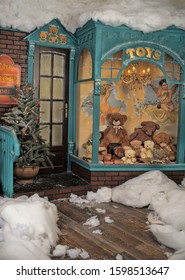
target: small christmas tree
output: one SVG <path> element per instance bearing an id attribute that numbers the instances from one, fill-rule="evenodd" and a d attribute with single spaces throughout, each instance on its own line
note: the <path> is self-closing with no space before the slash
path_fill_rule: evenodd
<path id="1" fill-rule="evenodd" d="M 27 166 L 31 166 L 33 167 L 43 165 L 41 166 L 46 166 L 49 164 L 53 169 L 53 165 L 49 157 L 53 153 L 50 153 L 49 148 L 45 141 L 41 135 L 41 130 L 39 125 L 40 109 L 40 104 L 39 99 L 34 98 L 34 91 L 30 85 L 31 84 L 26 84 L 22 90 L 17 88 L 17 97 L 16 99 L 17 103 L 17 107 L 12 108 L 9 112 L 5 113 L 2 119 L 10 126 L 14 129 L 20 144 L 20 155 L 16 163 L 17 166 L 23 168 Z"/>

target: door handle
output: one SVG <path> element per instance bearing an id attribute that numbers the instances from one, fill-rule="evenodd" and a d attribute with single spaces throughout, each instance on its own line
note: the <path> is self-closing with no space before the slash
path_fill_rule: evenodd
<path id="1" fill-rule="evenodd" d="M 65 103 L 65 118 L 68 118 L 68 103 Z"/>

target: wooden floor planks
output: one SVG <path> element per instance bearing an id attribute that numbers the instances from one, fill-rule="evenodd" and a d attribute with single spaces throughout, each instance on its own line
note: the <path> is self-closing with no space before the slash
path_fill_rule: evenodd
<path id="1" fill-rule="evenodd" d="M 58 224 L 62 234 L 60 237 L 59 244 L 67 245 L 71 248 L 82 248 L 87 251 L 91 259 L 101 260 L 116 259 L 116 254 L 122 254 L 123 259 L 150 260 L 161 260 L 167 258 L 165 254 L 167 252 L 174 252 L 165 246 L 161 246 L 155 239 L 152 233 L 148 231 L 146 222 L 149 210 L 145 208 L 142 209 L 134 208 L 111 202 L 109 203 L 103 203 L 99 204 L 94 202 L 84 205 L 84 203 L 81 207 L 71 203 L 67 199 L 62 201 L 54 201 L 57 207 L 59 215 L 59 219 Z M 84 225 L 87 219 L 96 215 L 100 221 L 100 226 L 91 228 Z M 108 216 L 115 221 L 110 224 L 105 222 L 104 217 Z M 94 234 L 93 230 L 99 229 L 102 231 L 102 235 Z M 106 213 L 98 213 L 96 208 L 106 209 Z"/>

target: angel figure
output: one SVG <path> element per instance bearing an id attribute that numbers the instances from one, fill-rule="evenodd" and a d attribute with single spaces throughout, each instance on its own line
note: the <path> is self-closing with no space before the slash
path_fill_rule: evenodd
<path id="1" fill-rule="evenodd" d="M 159 103 L 157 106 L 158 109 L 163 109 L 169 116 L 169 113 L 174 111 L 177 107 L 172 101 L 172 96 L 176 91 L 178 87 L 176 84 L 171 87 L 171 89 L 168 88 L 168 83 L 167 85 L 166 79 L 163 79 L 159 81 L 159 88 L 158 88 L 151 84 L 149 84 L 156 94 L 159 99 Z"/>

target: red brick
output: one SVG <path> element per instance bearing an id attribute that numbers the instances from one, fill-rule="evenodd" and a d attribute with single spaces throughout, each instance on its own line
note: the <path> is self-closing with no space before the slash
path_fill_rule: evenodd
<path id="1" fill-rule="evenodd" d="M 27 50 L 28 49 L 27 46 L 20 46 L 20 49 L 23 50 Z"/>
<path id="2" fill-rule="evenodd" d="M 22 37 L 20 38 L 27 36 L 28 33 L 22 32 L 20 32 L 14 31 L 14 35 L 17 36 Z"/>
<path id="3" fill-rule="evenodd" d="M 0 53 L 7 54 L 8 54 L 8 55 L 13 53 L 13 50 L 9 50 L 6 48 L 2 49 L 4 48 L 0 48 Z"/>
<path id="4" fill-rule="evenodd" d="M 27 43 L 22 41 L 16 41 L 15 40 L 14 45 L 25 46 L 27 45 Z"/>
<path id="5" fill-rule="evenodd" d="M 1 51 L 1 48 L 4 49 L 6 48 L 6 44 L 3 44 L 1 41 L 0 48 Z"/>
<path id="6" fill-rule="evenodd" d="M 122 175 L 126 176 L 126 175 L 130 176 L 132 173 L 133 172 L 125 171 L 121 171 L 120 173 L 119 171 L 119 176 L 123 176 Z"/>
<path id="7" fill-rule="evenodd" d="M 21 48 L 18 46 L 12 45 L 14 44 L 10 45 L 11 44 L 7 45 L 7 48 L 10 49 L 14 49 L 14 54 L 15 52 L 15 50 L 17 50 Z"/>
<path id="8" fill-rule="evenodd" d="M 0 33 L 0 41 L 2 39 L 6 39 L 8 37 L 5 35 L 1 35 Z"/>
<path id="9" fill-rule="evenodd" d="M 20 49 L 18 50 L 14 50 L 14 53 L 23 54 L 27 54 L 27 52 L 23 50 L 21 50 L 19 46 L 16 46 Z"/>
<path id="10" fill-rule="evenodd" d="M 66 188 L 60 189 L 59 188 L 58 193 L 71 193 L 71 187 Z"/>
<path id="11" fill-rule="evenodd" d="M 17 39 L 17 41 L 21 38 L 14 36 L 10 36 L 6 37 L 10 40 L 12 40 L 16 41 Z"/>
<path id="12" fill-rule="evenodd" d="M 96 171 L 92 171 L 91 174 L 91 176 L 104 176 L 105 174 L 105 172 L 101 172 L 97 171 L 96 173 Z"/>
<path id="13" fill-rule="evenodd" d="M 105 175 L 106 176 L 118 176 L 119 173 L 114 171 L 111 171 L 107 172 L 106 170 Z"/>
<path id="14" fill-rule="evenodd" d="M 119 182 L 117 181 L 105 181 L 105 185 L 113 186 L 114 185 L 115 186 L 119 184 Z"/>
<path id="15" fill-rule="evenodd" d="M 104 181 L 92 181 L 91 184 L 96 185 L 100 186 L 98 185 L 104 185 Z"/>
<path id="16" fill-rule="evenodd" d="M 98 180 L 98 177 L 94 176 L 91 176 L 91 182 L 93 180 L 94 181 Z"/>
<path id="17" fill-rule="evenodd" d="M 44 195 L 47 195 L 45 196 L 53 194 L 58 194 L 58 189 L 54 189 L 50 190 L 46 190 L 44 191 Z"/>
<path id="18" fill-rule="evenodd" d="M 125 180 L 125 176 L 114 176 L 113 175 L 112 180 L 120 180 L 118 181 L 122 180 Z"/>
<path id="19" fill-rule="evenodd" d="M 1 34 L 8 35 L 13 35 L 13 32 L 12 31 L 2 30 L 1 29 Z"/>
<path id="20" fill-rule="evenodd" d="M 103 177 L 98 177 L 98 180 L 101 180 L 99 181 L 104 180 L 112 180 L 113 177 L 109 176 L 105 176 Z"/>

